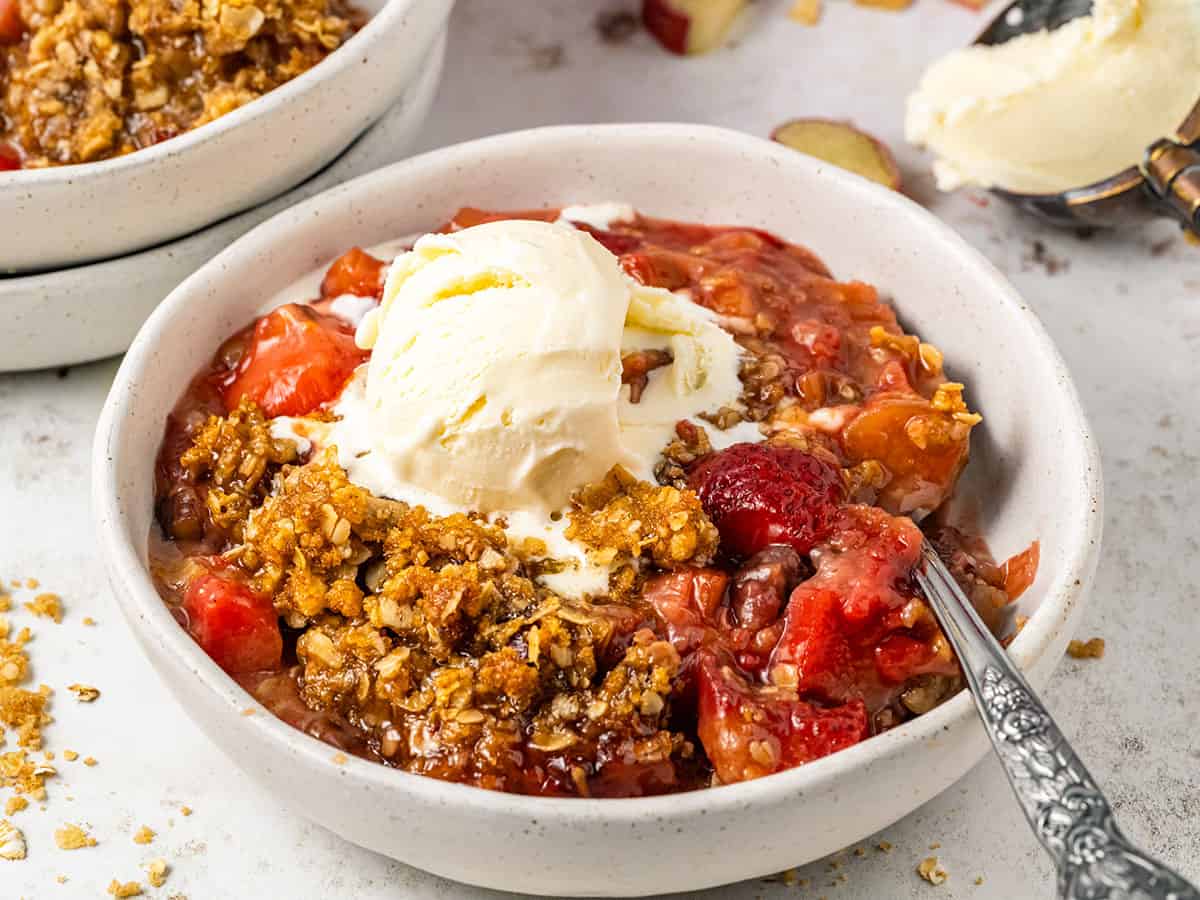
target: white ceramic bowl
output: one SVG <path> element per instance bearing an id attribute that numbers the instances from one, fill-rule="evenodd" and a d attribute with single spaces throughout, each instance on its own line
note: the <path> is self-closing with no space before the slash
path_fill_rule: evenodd
<path id="1" fill-rule="evenodd" d="M 986 744 L 969 697 L 962 694 L 923 717 L 822 760 L 757 781 L 659 798 L 616 800 L 550 799 L 507 795 L 416 776 L 357 759 L 338 764 L 333 750 L 266 714 L 240 716 L 252 700 L 206 656 L 170 616 L 146 573 L 146 543 L 153 521 L 153 467 L 166 416 L 192 376 L 224 337 L 262 310 L 264 298 L 353 244 L 367 245 L 435 226 L 464 204 L 503 209 L 623 199 L 654 215 L 764 227 L 816 250 L 840 277 L 867 279 L 893 298 L 903 320 L 945 351 L 949 372 L 968 383 L 969 398 L 986 415 L 965 493 L 977 495 L 982 529 L 999 555 L 1014 552 L 1036 537 L 1042 541 L 1042 569 L 1021 605 L 1032 617 L 1011 648 L 1033 685 L 1043 685 L 1070 636 L 1097 560 L 1102 505 L 1098 455 L 1069 376 L 1040 323 L 997 271 L 951 230 L 905 197 L 775 144 L 723 130 L 681 124 L 544 128 L 477 141 L 413 158 L 331 190 L 260 225 L 187 280 L 152 315 L 126 356 L 98 425 L 93 477 L 97 531 L 116 595 L 140 644 L 187 711 L 236 762 L 294 810 L 356 843 L 440 875 L 484 886 L 546 894 L 623 895 L 696 889 L 769 873 L 820 857 L 884 827 L 945 789 L 980 759 Z"/>
<path id="2" fill-rule="evenodd" d="M 282 196 L 169 243 L 123 257 L 44 273 L 0 278 L 0 317 L 5 323 L 5 351 L 0 357 L 0 373 L 75 364 L 124 352 L 153 308 L 193 271 L 254 226 L 286 208 L 356 176 L 401 159 L 416 138 L 433 102 L 443 65 L 447 37 L 443 33 L 429 50 L 419 78 L 410 84 L 386 114 L 329 166 Z"/>
<path id="3" fill-rule="evenodd" d="M 173 139 L 138 152 L 92 163 L 43 169 L 0 172 L 0 222 L 7 223 L 0 244 L 0 273 L 48 270 L 126 254 L 160 244 L 266 201 L 308 178 L 336 156 L 383 113 L 419 75 L 435 39 L 443 32 L 453 0 L 358 0 L 372 18 L 347 43 L 310 70 L 268 94 L 216 120 Z"/>

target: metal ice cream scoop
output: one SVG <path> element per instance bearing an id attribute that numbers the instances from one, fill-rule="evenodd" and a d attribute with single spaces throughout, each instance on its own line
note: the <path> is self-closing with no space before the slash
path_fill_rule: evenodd
<path id="1" fill-rule="evenodd" d="M 1200 100 L 1176 131 L 1150 144 L 1140 162 L 1105 179 L 1057 193 L 1033 194 L 994 188 L 993 193 L 1023 209 L 1058 225 L 1100 227 L 1127 225 L 1164 217 L 1175 219 L 1194 234 L 1200 237 Z M 1091 11 L 1092 0 L 1014 0 L 982 32 L 974 43 L 1000 44 L 1020 34 L 1054 28 Z"/>

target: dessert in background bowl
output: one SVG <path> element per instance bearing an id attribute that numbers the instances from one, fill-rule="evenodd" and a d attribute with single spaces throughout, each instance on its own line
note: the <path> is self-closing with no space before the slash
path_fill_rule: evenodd
<path id="1" fill-rule="evenodd" d="M 1030 618 L 1011 650 L 1036 684 L 1065 643 L 1095 560 L 1099 505 L 1097 459 L 1067 375 L 1040 327 L 998 275 L 954 235 L 904 198 L 781 147 L 719 130 L 684 125 L 544 129 L 448 148 L 376 173 L 292 210 L 243 239 L 183 284 L 153 316 L 128 355 L 98 429 L 94 506 L 114 585 L 137 635 L 187 709 L 242 766 L 305 814 L 361 844 L 452 878 L 512 890 L 581 894 L 689 890 L 774 871 L 824 854 L 880 828 L 943 789 L 981 756 L 984 741 L 966 697 L 957 696 L 906 722 L 877 721 L 917 659 L 953 677 L 931 623 L 900 623 L 890 687 L 881 686 L 878 642 L 862 657 L 837 624 L 838 562 L 855 571 L 865 620 L 906 586 L 889 575 L 917 530 L 904 515 L 938 505 L 954 481 L 974 419 L 941 376 L 941 357 L 905 336 L 865 282 L 886 290 L 908 327 L 940 346 L 987 418 L 960 492 L 976 502 L 978 531 L 1009 553 L 1040 537 L 1042 564 L 1019 609 Z M 538 222 L 459 220 L 466 230 L 423 239 L 389 271 L 384 306 L 373 312 L 381 267 L 359 252 L 334 265 L 318 304 L 320 274 L 352 243 L 367 247 L 437 227 L 465 205 L 504 210 L 616 199 L 676 222 L 736 222 L 746 227 L 712 230 L 640 218 L 625 226 L 568 210 L 597 236 Z M 913 481 L 845 480 L 846 431 L 878 400 L 883 376 L 920 415 L 905 444 L 941 450 Z M 181 627 L 155 590 L 154 575 L 203 645 L 277 714 L 339 745 L 332 748 L 269 715 L 240 716 L 254 701 Z M 563 373 L 553 391 L 516 391 L 495 372 L 526 366 Z M 815 602 L 791 603 L 779 625 L 776 584 L 805 583 Z M 175 540 L 146 550 L 156 508 Z M 714 783 L 723 786 L 665 797 L 605 798 Z M 694 719 L 687 720 L 685 658 L 697 685 Z M 303 679 L 277 664 L 294 643 Z M 839 282 L 811 254 L 772 239 L 764 231 L 817 250 Z M 794 291 L 756 310 L 770 283 Z M 839 364 L 811 364 L 845 337 Z M 603 245 L 618 253 L 641 282 L 624 277 Z M 494 854 L 463 851 L 503 833 Z M 546 266 L 538 247 L 575 262 Z M 829 664 L 800 665 L 806 646 Z M 890 451 L 862 435 L 870 459 Z M 532 316 L 553 295 L 565 308 Z M 161 458 L 163 422 L 178 409 Z M 860 312 L 825 329 L 835 310 Z M 355 340 L 348 319 L 369 312 Z M 789 617 L 821 607 L 829 618 Z M 1025 399 L 1042 397 L 1036 423 Z"/>
<path id="2" fill-rule="evenodd" d="M 0 273 L 34 272 L 119 256 L 162 243 L 274 197 L 318 171 L 375 121 L 420 75 L 434 41 L 443 31 L 452 0 L 368 0 L 353 7 L 305 0 L 260 4 L 218 2 L 177 8 L 148 0 L 128 8 L 100 1 L 46 7 L 3 0 L 5 38 L 0 37 L 0 122 L 0 218 L 17 224 L 0 247 Z"/>

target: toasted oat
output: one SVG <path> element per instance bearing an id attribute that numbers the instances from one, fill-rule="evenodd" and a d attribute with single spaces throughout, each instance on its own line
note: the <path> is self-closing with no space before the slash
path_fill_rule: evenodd
<path id="1" fill-rule="evenodd" d="M 140 883 L 133 881 L 123 883 L 114 878 L 110 883 L 107 889 L 107 893 L 115 898 L 126 898 L 142 896 L 143 892 Z"/>
<path id="2" fill-rule="evenodd" d="M 79 754 L 75 751 L 66 748 L 63 752 L 63 756 L 66 761 L 75 761 L 79 758 Z"/>
<path id="3" fill-rule="evenodd" d="M 192 815 L 193 811 L 189 806 L 184 805 L 180 807 L 180 814 L 186 817 Z"/>
<path id="4" fill-rule="evenodd" d="M 12 815 L 27 808 L 29 803 L 25 796 L 14 795 L 9 797 L 5 805 L 5 815 Z"/>
<path id="5" fill-rule="evenodd" d="M 152 843 L 157 834 L 147 826 L 142 825 L 134 835 L 133 840 L 136 844 L 145 845 Z"/>
<path id="6" fill-rule="evenodd" d="M 0 859 L 9 860 L 20 860 L 26 857 L 27 848 L 23 833 L 15 826 L 6 820 L 0 820 Z"/>
<path id="7" fill-rule="evenodd" d="M 56 845 L 63 850 L 74 850 L 96 846 L 97 842 L 80 826 L 73 824 L 68 824 L 54 831 Z"/>
<path id="8" fill-rule="evenodd" d="M 61 597 L 54 593 L 42 593 L 35 596 L 33 601 L 23 604 L 26 609 L 36 616 L 52 619 L 56 623 L 61 623 L 63 615 Z"/>
<path id="9" fill-rule="evenodd" d="M 941 865 L 936 856 L 930 856 L 921 861 L 917 867 L 917 873 L 924 879 L 935 886 L 944 883 L 949 877 L 947 872 Z"/>
<path id="10" fill-rule="evenodd" d="M 890 841 L 883 840 L 878 842 L 876 846 L 882 852 L 886 853 L 890 853 L 893 848 L 893 846 Z"/>
<path id="11" fill-rule="evenodd" d="M 151 885 L 156 888 L 162 887 L 165 883 L 170 869 L 165 859 L 157 858 L 145 864 L 144 867 L 147 873 L 147 879 Z"/>
<path id="12" fill-rule="evenodd" d="M 672 569 L 682 565 L 704 565 L 715 556 L 719 536 L 715 527 L 705 514 L 696 493 L 669 485 L 656 485 L 640 481 L 618 464 L 600 481 L 584 486 L 574 495 L 565 536 L 587 546 L 597 563 L 610 564 L 622 557 L 633 559 L 648 557 L 661 568 Z"/>
<path id="13" fill-rule="evenodd" d="M 96 688 L 85 684 L 76 683 L 68 686 L 68 690 L 75 694 L 76 698 L 79 702 L 88 703 L 94 702 L 100 695 L 100 691 Z"/>
<path id="14" fill-rule="evenodd" d="M 82 620 L 82 624 L 86 626 L 92 626 L 96 625 L 96 621 L 90 616 L 85 616 Z"/>
<path id="15" fill-rule="evenodd" d="M 1094 637 L 1085 641 L 1071 640 L 1067 649 L 1067 654 L 1071 657 L 1077 659 L 1101 659 L 1104 655 L 1106 646 L 1105 639 L 1098 637 Z"/>
<path id="16" fill-rule="evenodd" d="M 85 766 L 92 767 L 96 766 L 98 763 L 96 759 L 90 756 L 85 757 L 83 761 Z"/>

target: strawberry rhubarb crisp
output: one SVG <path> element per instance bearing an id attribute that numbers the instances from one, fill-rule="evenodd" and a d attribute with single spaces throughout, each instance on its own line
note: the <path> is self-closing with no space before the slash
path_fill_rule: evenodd
<path id="1" fill-rule="evenodd" d="M 168 421 L 157 468 L 157 521 L 150 554 L 160 591 L 177 619 L 213 660 L 280 718 L 342 750 L 411 772 L 498 790 L 547 795 L 611 797 L 665 793 L 756 778 L 819 759 L 932 709 L 961 688 L 960 667 L 912 578 L 924 534 L 932 540 L 991 628 L 1005 628 L 1007 607 L 1035 577 L 1036 545 L 998 566 L 979 537 L 948 525 L 944 507 L 967 460 L 970 432 L 980 420 L 944 373 L 939 350 L 906 333 L 870 284 L 837 281 L 814 254 L 760 230 L 665 222 L 616 204 L 514 213 L 459 212 L 448 225 L 387 260 L 354 248 L 284 302 L 230 337 L 193 381 Z"/>

